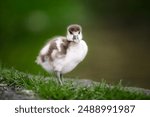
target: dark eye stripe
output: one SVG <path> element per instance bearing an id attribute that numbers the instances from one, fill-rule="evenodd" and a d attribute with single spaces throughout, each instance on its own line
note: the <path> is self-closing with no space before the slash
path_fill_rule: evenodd
<path id="1" fill-rule="evenodd" d="M 68 31 L 71 33 L 69 34 L 73 34 L 72 31 Z"/>

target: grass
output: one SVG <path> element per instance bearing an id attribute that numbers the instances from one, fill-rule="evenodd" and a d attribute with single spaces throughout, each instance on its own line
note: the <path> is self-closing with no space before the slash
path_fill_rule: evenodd
<path id="1" fill-rule="evenodd" d="M 133 91 L 126 88 L 121 85 L 121 83 L 119 83 L 115 85 L 109 85 L 104 81 L 95 84 L 95 83 L 89 86 L 82 85 L 82 83 L 78 84 L 80 85 L 75 84 L 75 81 L 73 80 L 66 80 L 65 84 L 62 86 L 58 85 L 54 77 L 53 76 L 47 77 L 49 76 L 39 75 L 34 75 L 27 73 L 21 72 L 13 68 L 6 68 L 0 67 L 0 83 L 2 83 L 6 84 L 11 87 L 12 86 L 23 88 L 30 90 L 31 90 L 37 94 L 40 98 L 40 99 L 44 99 L 65 100 L 69 99 L 70 100 L 90 100 L 94 99 L 99 100 L 107 100 L 105 99 L 112 100 L 112 99 L 119 100 L 125 99 L 127 100 L 132 99 L 130 100 L 139 99 L 150 99 L 150 95 L 143 93 L 145 92 L 137 91 Z"/>

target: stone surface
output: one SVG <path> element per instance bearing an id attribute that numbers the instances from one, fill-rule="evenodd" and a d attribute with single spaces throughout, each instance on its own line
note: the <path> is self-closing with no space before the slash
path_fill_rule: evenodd
<path id="1" fill-rule="evenodd" d="M 26 90 L 16 87 L 11 87 L 6 85 L 8 84 L 0 84 L 0 100 L 29 100 L 38 99 L 38 98 L 35 94 L 35 93 L 30 90 Z"/>

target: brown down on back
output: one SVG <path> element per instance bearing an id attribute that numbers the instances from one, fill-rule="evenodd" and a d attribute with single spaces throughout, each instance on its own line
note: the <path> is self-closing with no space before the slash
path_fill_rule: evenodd
<path id="1" fill-rule="evenodd" d="M 58 50 L 56 43 L 56 40 L 52 40 L 48 43 L 50 43 L 50 46 L 48 52 L 44 55 L 40 55 L 42 62 L 45 62 L 45 58 L 48 57 L 49 59 L 49 61 L 53 61 L 52 54 L 52 53 L 54 50 Z M 55 55 L 57 56 L 58 54 L 61 55 L 66 55 L 67 51 L 68 47 L 69 49 L 70 40 L 69 42 L 66 38 L 62 38 L 62 42 L 60 46 L 60 49 L 62 50 L 58 51 L 59 52 Z"/>

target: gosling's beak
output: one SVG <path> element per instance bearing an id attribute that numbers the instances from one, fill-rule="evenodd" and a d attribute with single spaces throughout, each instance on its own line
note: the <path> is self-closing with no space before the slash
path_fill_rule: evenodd
<path id="1" fill-rule="evenodd" d="M 78 38 L 78 36 L 77 35 L 73 35 L 73 40 L 77 40 Z"/>
<path id="2" fill-rule="evenodd" d="M 77 43 L 81 42 L 80 41 L 78 36 L 77 35 L 73 35 L 73 41 Z"/>

